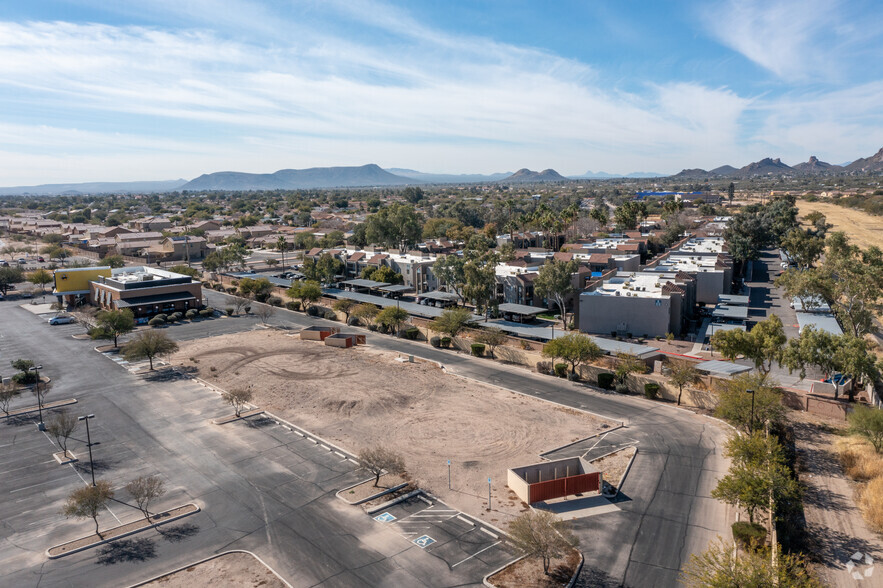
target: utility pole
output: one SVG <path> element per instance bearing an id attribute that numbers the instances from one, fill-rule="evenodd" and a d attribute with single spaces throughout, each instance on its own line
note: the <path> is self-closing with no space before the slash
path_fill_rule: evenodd
<path id="1" fill-rule="evenodd" d="M 77 417 L 79 421 L 85 421 L 86 425 L 87 437 L 87 446 L 89 450 L 90 468 L 91 475 L 92 481 L 92 486 L 95 487 L 96 485 L 94 471 L 94 465 L 92 453 L 92 447 L 89 423 L 89 420 L 95 418 L 95 414 L 89 414 L 89 415 Z"/>

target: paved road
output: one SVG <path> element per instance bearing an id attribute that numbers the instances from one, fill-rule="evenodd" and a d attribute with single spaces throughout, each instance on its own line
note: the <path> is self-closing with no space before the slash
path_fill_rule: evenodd
<path id="1" fill-rule="evenodd" d="M 168 381 L 139 377 L 92 350 L 93 342 L 71 339 L 75 326 L 52 327 L 10 301 L 0 303 L 0 367 L 21 356 L 36 359 L 54 383 L 48 399 L 74 397 L 80 401 L 70 409 L 76 414 L 95 413 L 91 428 L 96 476 L 113 481 L 119 501 L 100 517 L 104 528 L 139 518 L 121 486 L 138 475 L 160 474 L 166 481 L 170 492 L 156 506 L 163 508 L 196 501 L 204 511 L 173 525 L 163 535 L 151 531 L 99 548 L 47 562 L 44 553 L 49 546 L 83 536 L 90 523 L 63 519 L 59 512 L 65 496 L 91 476 L 82 429 L 68 447 L 82 460 L 75 465 L 59 466 L 50 455 L 57 450 L 48 436 L 36 430 L 34 418 L 0 422 L 0 568 L 5 586 L 119 586 L 139 581 L 226 549 L 246 549 L 258 554 L 296 586 L 455 586 L 480 584 L 482 576 L 511 558 L 511 552 L 495 546 L 454 567 L 473 548 L 486 548 L 439 526 L 437 545 L 421 547 L 333 496 L 337 490 L 366 477 L 350 461 L 265 418 L 219 426 L 210 424 L 211 419 L 229 412 L 215 393 L 186 379 Z M 217 329 L 237 322 L 233 319 L 217 319 L 180 327 L 179 336 L 189 327 Z M 249 329 L 252 320 L 244 318 L 238 325 Z M 20 398 L 16 403 L 31 404 L 31 398 Z"/>
<path id="2" fill-rule="evenodd" d="M 710 492 L 727 467 L 721 452 L 727 433 L 718 422 L 657 402 L 605 393 L 584 385 L 564 381 L 425 345 L 371 333 L 368 344 L 395 352 L 415 355 L 441 362 L 450 372 L 596 413 L 625 422 L 630 438 L 637 440 L 639 451 L 618 506 L 621 512 L 600 515 L 578 521 L 575 526 L 587 562 L 586 586 L 676 586 L 679 570 L 692 553 L 701 552 L 716 535 L 729 536 L 727 507 L 710 497 Z M 280 309 L 270 321 L 275 324 L 296 328 L 326 322 Z M 209 303 L 219 308 L 224 308 L 224 294 L 208 292 Z"/>

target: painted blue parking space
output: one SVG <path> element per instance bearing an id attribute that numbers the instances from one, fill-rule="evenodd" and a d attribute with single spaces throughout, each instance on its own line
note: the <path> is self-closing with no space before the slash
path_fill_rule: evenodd
<path id="1" fill-rule="evenodd" d="M 375 520 L 382 523 L 387 523 L 396 520 L 396 517 L 387 512 L 386 512 L 374 517 L 374 521 Z"/>
<path id="2" fill-rule="evenodd" d="M 417 538 L 411 542 L 422 548 L 425 548 L 437 541 L 431 537 L 427 535 L 422 536 Z"/>

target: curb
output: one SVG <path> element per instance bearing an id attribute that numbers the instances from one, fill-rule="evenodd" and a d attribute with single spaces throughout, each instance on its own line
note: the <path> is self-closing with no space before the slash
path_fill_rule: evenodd
<path id="1" fill-rule="evenodd" d="M 44 410 L 48 410 L 67 406 L 78 403 L 78 399 L 73 398 L 49 403 L 44 403 L 42 407 Z M 27 407 L 16 409 L 10 409 L 10 413 L 8 415 L 4 414 L 3 417 L 8 419 L 25 415 L 35 412 L 38 412 L 38 407 L 34 406 L 33 408 Z"/>
<path id="2" fill-rule="evenodd" d="M 518 557 L 498 568 L 485 575 L 482 581 L 483 585 L 489 588 L 501 588 L 493 584 L 488 581 L 490 577 L 502 571 L 508 567 L 518 562 L 527 557 L 527 555 L 523 555 Z"/>
<path id="3" fill-rule="evenodd" d="M 196 504 L 191 502 L 180 506 L 193 506 L 197 509 L 192 512 L 182 514 L 155 524 L 143 527 L 106 539 L 89 544 L 58 555 L 49 555 L 50 550 L 65 544 L 56 545 L 51 547 L 46 550 L 46 557 L 49 559 L 57 559 L 77 553 L 102 545 L 109 543 L 122 538 L 130 536 L 155 527 L 156 526 L 166 524 L 201 512 L 201 508 Z M 168 510 L 163 512 L 169 512 Z"/>
<path id="4" fill-rule="evenodd" d="M 252 556 L 263 565 L 274 575 L 289 588 L 293 588 L 292 585 L 258 556 L 250 551 L 237 549 L 223 552 L 183 566 L 156 576 L 135 584 L 129 585 L 128 588 L 137 588 L 150 583 L 158 579 L 187 569 L 193 566 L 198 565 L 229 554 L 240 553 L 244 553 Z"/>
<path id="5" fill-rule="evenodd" d="M 580 557 L 580 561 L 570 581 L 567 586 L 567 588 L 573 588 L 578 580 L 580 574 L 584 564 L 585 559 L 583 553 L 579 550 Z"/>
<path id="6" fill-rule="evenodd" d="M 416 496 L 423 494 L 423 490 L 417 489 L 401 496 L 366 510 L 367 514 L 372 515 L 385 509 Z"/>
<path id="7" fill-rule="evenodd" d="M 618 497 L 621 491 L 621 487 L 630 472 L 630 470 L 634 461 L 637 456 L 639 451 L 637 446 L 635 446 L 635 452 L 627 465 L 627 466 L 621 477 L 617 486 L 617 492 L 613 497 L 614 499 Z"/>
<path id="8" fill-rule="evenodd" d="M 397 491 L 408 486 L 409 482 L 405 482 L 370 496 L 351 503 L 342 496 L 341 497 L 341 492 L 345 492 L 345 491 L 371 481 L 372 477 L 366 480 L 344 488 L 338 491 L 335 496 L 350 505 L 359 505 L 369 501 Z"/>
<path id="9" fill-rule="evenodd" d="M 545 456 L 555 452 L 599 436 L 608 434 L 609 433 L 626 427 L 622 424 L 616 426 L 597 433 L 590 436 L 561 446 L 544 452 L 539 454 L 540 459 L 546 459 Z"/>

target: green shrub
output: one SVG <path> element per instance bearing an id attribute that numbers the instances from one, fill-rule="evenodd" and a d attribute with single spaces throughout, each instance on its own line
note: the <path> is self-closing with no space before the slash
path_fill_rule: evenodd
<path id="1" fill-rule="evenodd" d="M 12 376 L 12 381 L 20 385 L 27 385 L 36 383 L 37 377 L 36 372 L 18 372 Z"/>
<path id="2" fill-rule="evenodd" d="M 198 310 L 193 308 L 188 310 L 185 314 L 186 318 L 191 320 L 198 317 Z M 233 311 L 232 307 L 228 307 L 228 311 Z M 228 314 L 232 314 L 232 312 L 228 312 Z"/>
<path id="3" fill-rule="evenodd" d="M 192 318 L 196 316 L 198 316 L 198 311 L 195 311 L 195 309 L 192 309 L 187 312 L 187 318 Z M 233 315 L 235 310 L 234 307 L 225 307 L 225 312 L 227 316 L 231 316 Z M 190 315 L 192 311 L 193 315 Z"/>
<path id="4" fill-rule="evenodd" d="M 309 316 L 316 317 L 320 316 L 320 312 L 321 310 L 319 307 L 315 306 L 310 306 L 306 311 Z"/>
<path id="5" fill-rule="evenodd" d="M 471 343 L 471 350 L 473 356 L 480 357 L 484 356 L 486 346 L 481 343 Z"/>
<path id="6" fill-rule="evenodd" d="M 270 292 L 260 291 L 256 292 L 254 297 L 257 302 L 266 303 L 270 296 Z"/>
<path id="7" fill-rule="evenodd" d="M 267 300 L 266 302 L 272 306 L 277 307 L 283 306 L 282 305 L 282 300 L 280 297 L 276 296 L 270 296 Z"/>
<path id="8" fill-rule="evenodd" d="M 765 543 L 767 532 L 766 528 L 758 523 L 752 523 L 748 521 L 738 521 L 732 524 L 732 533 L 735 541 L 741 545 L 744 549 L 755 549 L 761 546 Z"/>
<path id="9" fill-rule="evenodd" d="M 644 386 L 645 397 L 652 400 L 657 398 L 660 386 L 655 383 L 646 383 Z"/>
<path id="10" fill-rule="evenodd" d="M 166 324 L 166 319 L 159 315 L 157 315 L 148 321 L 148 325 L 153 327 L 162 326 Z"/>
<path id="11" fill-rule="evenodd" d="M 252 307 L 250 305 L 246 305 L 243 310 L 247 314 L 249 314 L 251 311 Z"/>
<path id="12" fill-rule="evenodd" d="M 166 321 L 168 323 L 174 323 L 178 321 L 178 317 L 176 313 L 172 313 L 167 316 Z"/>
<path id="13" fill-rule="evenodd" d="M 229 287 L 226 289 L 227 293 L 232 294 L 236 294 L 236 293 L 238 290 L 238 288 L 234 286 L 235 287 Z"/>
<path id="14" fill-rule="evenodd" d="M 204 318 L 208 318 L 214 315 L 214 310 L 209 308 L 206 309 L 200 310 L 199 313 L 200 317 Z"/>
<path id="15" fill-rule="evenodd" d="M 153 318 L 159 318 L 163 320 L 164 322 L 167 321 L 168 316 L 166 315 L 168 314 L 161 313 L 154 316 L 156 317 Z"/>
<path id="16" fill-rule="evenodd" d="M 442 348 L 449 348 L 451 344 L 452 340 L 450 337 L 445 336 L 440 339 L 440 344 Z"/>
<path id="17" fill-rule="evenodd" d="M 603 389 L 611 389 L 613 385 L 614 379 L 614 374 L 607 372 L 603 372 L 598 374 L 597 381 L 598 386 Z"/>
<path id="18" fill-rule="evenodd" d="M 348 326 L 358 326 L 360 325 L 360 321 L 357 317 L 351 316 L 346 322 Z"/>
<path id="19" fill-rule="evenodd" d="M 562 378 L 566 378 L 567 375 L 568 365 L 564 363 L 558 363 L 554 365 L 555 376 Z"/>
<path id="20" fill-rule="evenodd" d="M 289 301 L 285 303 L 285 308 L 292 311 L 296 311 L 299 310 L 300 306 L 299 302 L 295 301 Z"/>
<path id="21" fill-rule="evenodd" d="M 326 310 L 324 313 L 324 318 L 327 320 L 336 321 L 337 317 L 336 313 L 332 310 Z"/>
<path id="22" fill-rule="evenodd" d="M 622 394 L 627 394 L 629 393 L 629 389 L 627 384 L 623 383 L 617 383 L 615 387 L 616 392 Z"/>
<path id="23" fill-rule="evenodd" d="M 419 329 L 412 326 L 404 330 L 404 338 L 411 340 L 416 340 L 420 333 Z"/>
<path id="24" fill-rule="evenodd" d="M 436 348 L 440 347 L 441 343 L 441 338 L 438 336 L 434 336 L 430 338 L 429 342 L 431 346 Z"/>

